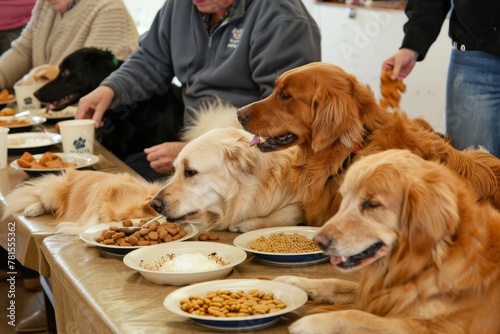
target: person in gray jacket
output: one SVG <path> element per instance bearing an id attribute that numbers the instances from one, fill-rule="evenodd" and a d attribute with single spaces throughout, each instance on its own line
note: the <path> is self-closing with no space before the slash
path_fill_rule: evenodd
<path id="1" fill-rule="evenodd" d="M 158 13 L 149 31 L 141 37 L 139 49 L 117 70 L 104 80 L 98 88 L 81 99 L 79 103 L 76 118 L 94 118 L 97 127 L 103 126 L 102 117 L 107 109 L 147 99 L 154 94 L 160 94 L 168 90 L 174 78 L 180 80 L 185 124 L 189 124 L 193 117 L 192 110 L 208 99 L 218 98 L 239 107 L 261 99 L 270 94 L 273 89 L 276 78 L 285 71 L 308 63 L 321 60 L 321 35 L 316 23 L 300 0 L 167 0 Z M 145 149 L 150 166 L 158 173 L 167 173 L 173 160 L 185 144 L 181 142 L 167 142 Z"/>

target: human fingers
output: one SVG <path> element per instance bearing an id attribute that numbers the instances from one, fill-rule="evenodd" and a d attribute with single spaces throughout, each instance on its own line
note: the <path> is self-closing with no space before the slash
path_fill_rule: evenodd
<path id="1" fill-rule="evenodd" d="M 80 99 L 75 117 L 76 118 L 91 118 L 95 120 L 97 128 L 103 126 L 102 118 L 105 112 L 108 108 L 114 96 L 114 92 L 111 88 L 104 86 L 100 86 L 90 93 Z"/>

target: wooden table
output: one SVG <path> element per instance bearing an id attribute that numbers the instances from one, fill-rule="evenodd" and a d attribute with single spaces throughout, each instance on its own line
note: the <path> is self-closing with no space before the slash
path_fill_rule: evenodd
<path id="1" fill-rule="evenodd" d="M 146 280 L 138 272 L 125 266 L 121 259 L 106 253 L 95 247 L 89 246 L 76 237 L 61 235 L 56 235 L 44 238 L 41 250 L 49 265 L 56 313 L 58 333 L 103 333 L 197 333 L 218 332 L 200 326 L 167 310 L 163 305 L 164 297 L 179 287 L 153 283 Z M 354 280 L 358 278 L 356 272 L 349 275 L 342 274 L 328 262 L 311 266 L 287 268 L 267 265 L 249 254 L 246 261 L 237 266 L 226 279 L 264 278 L 271 279 L 280 275 L 296 275 L 315 278 L 340 277 Z M 293 313 L 283 316 L 277 324 L 260 331 L 267 334 L 289 333 L 287 328 L 293 320 L 307 312 L 312 307 L 306 304 Z M 216 232 L 220 236 L 219 243 L 230 244 L 239 233 L 225 232 Z"/>

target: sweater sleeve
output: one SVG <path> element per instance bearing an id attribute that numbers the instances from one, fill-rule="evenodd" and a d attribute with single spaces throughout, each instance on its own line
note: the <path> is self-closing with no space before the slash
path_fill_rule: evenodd
<path id="1" fill-rule="evenodd" d="M 252 78 L 260 87 L 262 98 L 268 96 L 274 88 L 275 78 L 290 69 L 312 62 L 321 61 L 321 35 L 318 27 L 310 21 L 305 18 L 301 18 L 286 16 L 280 19 L 270 20 L 271 24 L 256 24 L 257 27 L 264 27 L 252 39 L 252 46 L 250 54 L 250 66 L 252 70 Z"/>
<path id="2" fill-rule="evenodd" d="M 126 9 L 113 5 L 106 8 L 102 9 L 92 22 L 91 29 L 83 47 L 96 47 L 102 49 L 107 49 L 113 53 L 115 57 L 121 60 L 126 60 L 132 51 L 137 49 L 138 35 L 137 29 Z"/>
<path id="3" fill-rule="evenodd" d="M 13 42 L 10 49 L 3 53 L 0 59 L 0 89 L 13 87 L 14 83 L 21 79 L 24 74 L 28 73 L 32 66 L 32 45 L 34 25 L 33 21 L 31 19 L 17 40 Z M 33 15 L 39 15 L 42 7 L 38 1 L 33 11 Z"/>
<path id="4" fill-rule="evenodd" d="M 407 22 L 403 27 L 405 35 L 402 44 L 401 48 L 407 48 L 416 51 L 419 55 L 418 62 L 424 59 L 429 49 L 439 35 L 442 25 L 451 7 L 451 0 L 407 0 L 405 9 L 405 13 L 408 18 Z"/>
<path id="5" fill-rule="evenodd" d="M 133 52 L 130 58 L 116 71 L 115 71 L 100 84 L 109 87 L 114 91 L 115 97 L 109 108 L 116 108 L 117 106 L 130 104 L 134 102 L 145 100 L 156 94 L 162 94 L 167 90 L 174 76 L 171 64 L 172 64 L 168 41 L 166 39 L 169 33 L 162 30 L 169 25 L 165 23 L 165 16 L 168 11 L 168 1 L 157 14 L 148 32 L 141 36 L 139 43 L 140 47 L 137 51 Z"/>

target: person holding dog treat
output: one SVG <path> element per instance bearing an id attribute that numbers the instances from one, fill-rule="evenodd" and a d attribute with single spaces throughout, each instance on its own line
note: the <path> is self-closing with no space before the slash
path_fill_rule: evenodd
<path id="1" fill-rule="evenodd" d="M 37 0 L 31 18 L 19 37 L 12 43 L 11 48 L 0 56 L 0 89 L 10 88 L 27 73 L 36 66 L 47 64 L 58 66 L 67 55 L 83 47 L 94 47 L 111 50 L 118 59 L 125 60 L 133 50 L 137 49 L 139 36 L 134 22 L 127 9 L 121 0 Z"/>
<path id="2" fill-rule="evenodd" d="M 183 122 L 185 126 L 191 124 L 195 117 L 195 110 L 203 103 L 218 99 L 239 107 L 264 98 L 272 92 L 276 78 L 289 69 L 312 62 L 321 60 L 321 38 L 318 26 L 305 7 L 301 0 L 167 0 L 158 13 L 149 31 L 140 39 L 140 46 L 122 66 L 102 82 L 101 86 L 79 100 L 76 118 L 94 118 L 97 127 L 103 126 L 103 115 L 106 110 L 148 99 L 154 94 L 162 94 L 171 88 L 172 79 L 177 78 L 181 83 Z M 143 166 L 129 164 L 144 176 L 147 168 L 152 168 L 158 177 L 171 171 L 169 166 L 186 143 L 173 141 L 146 148 L 142 154 Z M 178 130 L 183 124 L 159 124 L 162 128 Z"/>
<path id="3" fill-rule="evenodd" d="M 400 50 L 383 62 L 382 71 L 392 70 L 392 80 L 402 80 L 410 74 L 417 61 L 422 61 L 439 34 L 445 18 L 449 15 L 449 35 L 453 45 L 448 71 L 446 99 L 446 131 L 458 149 L 466 149 L 471 146 L 482 147 L 500 159 L 500 2 L 491 0 L 432 0 L 407 0 L 405 10 L 409 19 L 404 26 L 405 35 Z"/>

